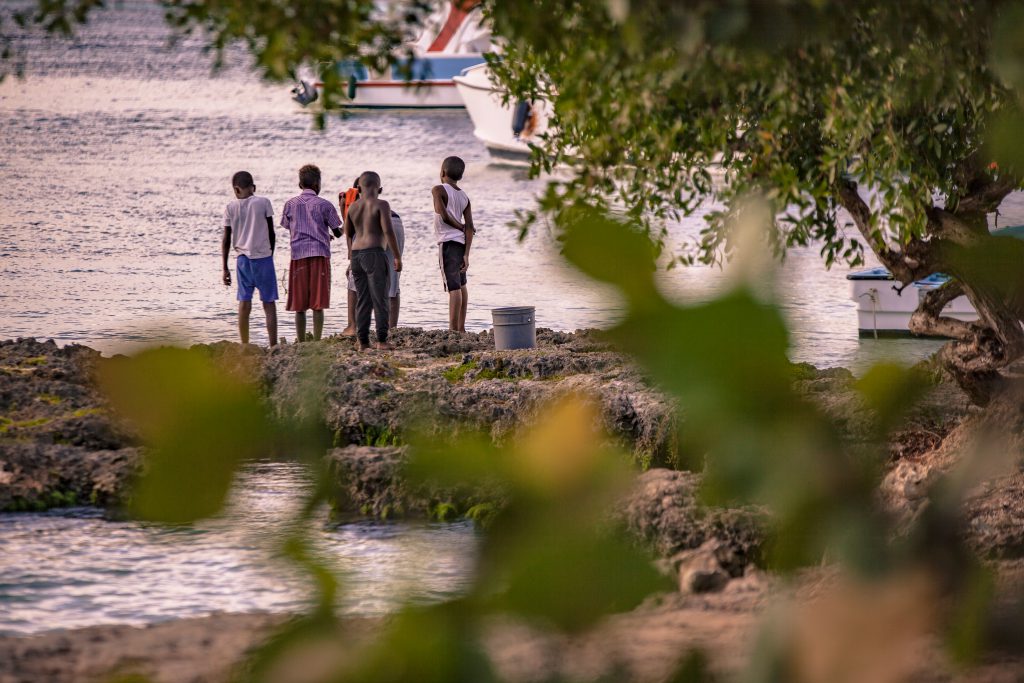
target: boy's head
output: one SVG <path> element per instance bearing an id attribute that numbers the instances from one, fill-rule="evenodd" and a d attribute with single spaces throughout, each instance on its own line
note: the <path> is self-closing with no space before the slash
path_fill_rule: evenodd
<path id="1" fill-rule="evenodd" d="M 308 164 L 300 168 L 299 173 L 299 189 L 309 189 L 319 194 L 321 186 L 321 171 L 316 165 Z"/>
<path id="2" fill-rule="evenodd" d="M 462 179 L 465 169 L 465 162 L 459 157 L 455 156 L 451 156 L 444 159 L 442 163 L 441 174 L 442 178 L 447 178 L 457 182 Z"/>
<path id="3" fill-rule="evenodd" d="M 381 179 L 378 173 L 371 171 L 366 171 L 359 176 L 358 183 L 361 195 L 365 194 L 371 197 L 375 197 L 379 195 L 382 189 L 381 184 Z"/>
<path id="4" fill-rule="evenodd" d="M 242 199 L 253 195 L 255 191 L 255 186 L 253 176 L 248 171 L 239 171 L 234 174 L 232 178 L 232 185 L 236 198 Z"/>

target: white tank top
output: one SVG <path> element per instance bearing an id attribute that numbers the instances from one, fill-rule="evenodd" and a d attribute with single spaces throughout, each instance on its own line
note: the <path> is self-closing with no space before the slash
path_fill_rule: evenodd
<path id="1" fill-rule="evenodd" d="M 445 182 L 442 186 L 446 192 L 448 200 L 446 209 L 448 214 L 457 222 L 463 222 L 463 213 L 469 202 L 468 197 L 464 191 L 455 188 Z M 436 239 L 438 244 L 448 241 L 453 241 L 465 244 L 465 234 L 444 222 L 440 214 L 434 213 L 434 227 Z"/>

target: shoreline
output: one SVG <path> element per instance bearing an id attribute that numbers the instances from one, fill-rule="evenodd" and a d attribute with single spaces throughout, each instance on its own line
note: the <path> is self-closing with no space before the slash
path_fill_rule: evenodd
<path id="1" fill-rule="evenodd" d="M 832 566 L 803 570 L 791 584 L 758 568 L 767 517 L 755 508 L 707 508 L 697 503 L 701 474 L 680 469 L 675 438 L 686 429 L 685 419 L 627 358 L 609 349 L 594 330 L 569 333 L 539 330 L 537 350 L 494 352 L 490 336 L 402 328 L 395 335 L 395 352 L 358 354 L 348 339 L 289 345 L 271 351 L 227 342 L 193 346 L 189 351 L 213 362 L 246 366 L 256 379 L 268 411 L 284 419 L 302 414 L 305 392 L 315 391 L 320 406 L 313 419 L 332 434 L 335 444 L 323 454 L 346 489 L 349 506 L 338 512 L 351 518 L 456 520 L 467 517 L 480 495 L 409 487 L 402 474 L 409 449 L 402 427 L 429 405 L 429 428 L 444 433 L 472 430 L 503 443 L 531 426 L 549 403 L 569 392 L 591 396 L 609 438 L 631 455 L 636 471 L 634 486 L 613 518 L 654 553 L 661 571 L 677 580 L 680 592 L 653 596 L 634 611 L 611 616 L 589 632 L 567 639 L 529 624 L 497 620 L 481 634 L 494 667 L 509 681 L 537 680 L 556 674 L 589 681 L 623 670 L 630 681 L 662 681 L 688 647 L 706 647 L 712 669 L 728 678 L 741 670 L 767 607 L 781 601 L 799 610 L 839 578 Z M 112 415 L 95 385 L 97 368 L 114 360 L 86 347 L 24 340 L 0 342 L 0 368 L 8 410 L 0 427 L 0 509 L 48 508 L 86 502 L 117 512 L 124 505 L 132 479 L 144 465 L 145 452 L 131 428 Z M 99 680 L 110 673 L 144 673 L 159 681 L 191 680 L 227 681 L 241 660 L 289 616 L 245 613 L 170 620 L 142 627 L 112 625 L 0 638 L 0 682 L 26 680 L 46 669 L 54 681 Z M 890 513 L 911 517 L 926 503 L 929 486 L 957 462 L 951 452 L 975 416 L 958 387 L 940 379 L 888 438 L 889 456 L 880 495 Z M 1002 601 L 1024 586 L 1024 472 L 991 480 L 965 503 L 966 539 L 997 573 Z M 867 443 L 875 418 L 856 392 L 854 375 L 845 369 L 793 364 L 793 382 L 799 393 L 835 420 L 844 440 Z M 1024 658 L 1005 660 L 950 679 L 936 637 L 919 651 L 917 680 L 997 682 L 1024 673 Z M 308 367 L 319 368 L 312 386 L 302 380 Z"/>

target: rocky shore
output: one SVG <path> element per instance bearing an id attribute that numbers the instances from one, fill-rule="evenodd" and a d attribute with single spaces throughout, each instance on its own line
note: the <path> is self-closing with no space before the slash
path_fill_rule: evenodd
<path id="1" fill-rule="evenodd" d="M 510 680 L 538 680 L 557 672 L 590 681 L 625 669 L 630 680 L 662 680 L 684 646 L 707 645 L 720 671 L 735 672 L 749 649 L 756 625 L 771 594 L 806 591 L 830 579 L 825 571 L 809 572 L 795 586 L 784 587 L 758 569 L 768 516 L 760 509 L 710 509 L 697 504 L 701 473 L 685 471 L 677 457 L 676 438 L 687 426 L 673 403 L 624 357 L 610 350 L 592 330 L 572 334 L 540 329 L 535 351 L 497 352 L 489 335 L 399 329 L 393 353 L 357 354 L 350 340 L 335 338 L 268 351 L 226 342 L 192 347 L 192 352 L 231 366 L 243 366 L 258 386 L 270 415 L 327 429 L 334 446 L 323 456 L 345 489 L 343 514 L 383 518 L 429 516 L 444 519 L 472 516 L 482 499 L 423 489 L 403 480 L 408 425 L 439 434 L 478 433 L 501 445 L 535 423 L 553 401 L 568 394 L 584 394 L 597 404 L 604 432 L 633 459 L 638 474 L 635 485 L 614 517 L 660 556 L 663 570 L 678 578 L 680 593 L 613 619 L 595 633 L 570 644 L 508 624 L 495 624 L 489 655 Z M 117 418 L 97 388 L 97 375 L 110 360 L 85 347 L 18 339 L 0 343 L 0 512 L 89 504 L 119 511 L 130 494 L 132 481 L 145 465 L 145 452 L 131 427 Z M 156 680 L 226 680 L 232 667 L 283 618 L 240 614 L 184 621 L 138 629 L 107 627 L 20 639 L 0 638 L 0 682 L 28 680 L 85 680 L 113 670 L 129 649 L 148 652 L 144 668 Z M 888 438 L 890 460 L 879 496 L 892 513 L 911 517 L 925 504 L 931 483 L 957 463 L 951 445 L 978 417 L 955 385 L 939 378 Z M 999 558 L 1002 575 L 1020 578 L 1024 544 L 1024 475 L 1015 470 L 980 485 L 966 504 L 966 539 L 987 558 Z M 794 365 L 792 379 L 798 391 L 830 415 L 851 444 L 871 441 L 876 417 L 865 405 L 848 370 Z M 222 653 L 181 675 L 177 653 L 207 648 Z M 577 653 L 563 661 L 551 653 L 565 646 Z M 953 680 L 933 671 L 919 680 Z M 176 642 L 171 649 L 145 645 Z M 963 680 L 1018 680 L 998 677 Z M 53 666 L 52 676 L 38 673 Z"/>

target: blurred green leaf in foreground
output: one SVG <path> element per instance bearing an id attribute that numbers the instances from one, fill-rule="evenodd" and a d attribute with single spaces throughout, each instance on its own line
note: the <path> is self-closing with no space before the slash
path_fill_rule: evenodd
<path id="1" fill-rule="evenodd" d="M 172 523 L 185 523 L 216 514 L 224 503 L 237 468 L 243 460 L 274 455 L 271 449 L 273 431 L 267 418 L 265 409 L 253 385 L 196 353 L 170 347 L 143 352 L 133 358 L 117 359 L 108 365 L 100 380 L 115 409 L 136 428 L 147 448 L 145 466 L 132 500 L 132 512 L 143 519 Z"/>

